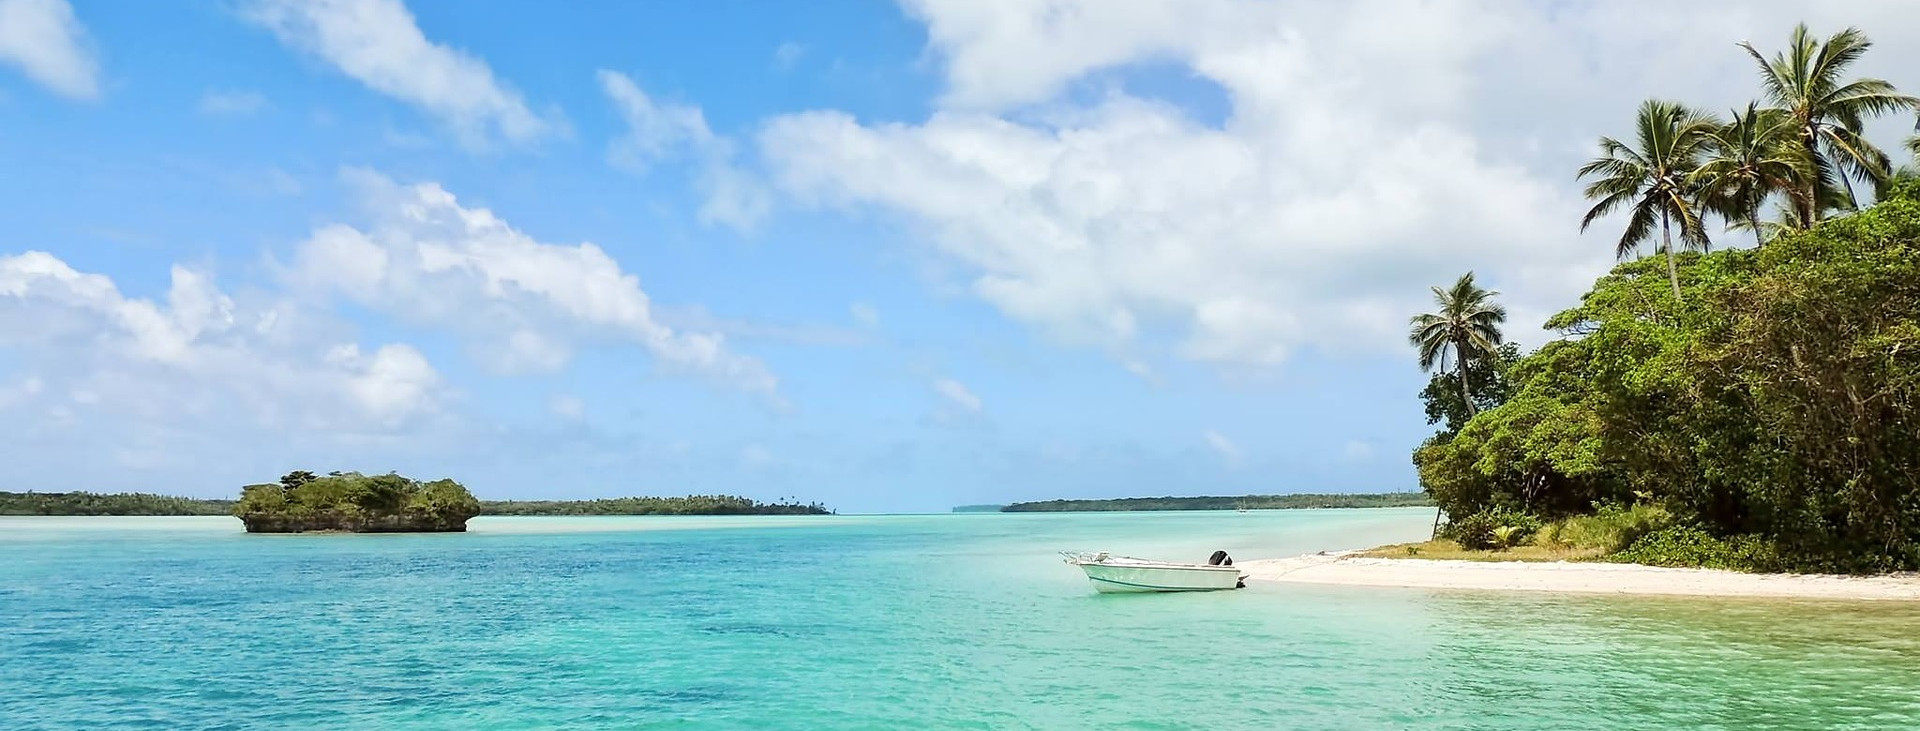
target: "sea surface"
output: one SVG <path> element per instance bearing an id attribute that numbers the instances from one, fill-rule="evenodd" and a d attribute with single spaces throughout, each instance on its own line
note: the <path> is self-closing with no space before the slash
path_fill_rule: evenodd
<path id="1" fill-rule="evenodd" d="M 1920 729 L 1920 606 L 1889 604 L 1570 596 L 1272 585 L 1212 594 L 1100 595 L 1054 552 L 1081 549 L 1198 561 L 1220 548 L 1243 560 L 1422 538 L 1433 520 L 1430 509 L 1178 513 L 676 518 L 478 518 L 469 534 L 249 536 L 230 518 L 0 518 L 0 729 L 1528 729 Z"/>

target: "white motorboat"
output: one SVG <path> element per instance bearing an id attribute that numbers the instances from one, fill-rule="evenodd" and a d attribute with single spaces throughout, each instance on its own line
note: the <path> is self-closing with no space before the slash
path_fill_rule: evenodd
<path id="1" fill-rule="evenodd" d="M 1167 592 L 1228 590 L 1243 587 L 1243 576 L 1224 552 L 1216 552 L 1209 564 L 1178 563 L 1111 555 L 1107 552 L 1089 553 L 1062 552 L 1066 563 L 1081 567 L 1099 593 Z"/>

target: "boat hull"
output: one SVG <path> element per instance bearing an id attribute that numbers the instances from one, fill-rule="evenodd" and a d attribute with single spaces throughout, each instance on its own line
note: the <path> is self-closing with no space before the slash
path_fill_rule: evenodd
<path id="1" fill-rule="evenodd" d="M 1144 593 L 1230 590 L 1240 587 L 1240 571 L 1229 567 L 1175 566 L 1149 566 L 1118 564 L 1082 563 L 1078 566 L 1084 571 L 1097 591 L 1103 593 Z"/>

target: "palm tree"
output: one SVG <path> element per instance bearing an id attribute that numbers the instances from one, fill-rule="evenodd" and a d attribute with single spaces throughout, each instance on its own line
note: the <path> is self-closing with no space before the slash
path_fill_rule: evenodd
<path id="1" fill-rule="evenodd" d="M 1729 124 L 1706 132 L 1707 156 L 1691 175 L 1692 181 L 1700 186 L 1706 206 L 1726 219 L 1732 228 L 1744 227 L 1753 231 L 1757 245 L 1764 245 L 1763 228 L 1760 218 L 1766 199 L 1781 191 L 1794 196 L 1804 171 L 1798 152 L 1790 143 L 1792 129 L 1786 116 L 1776 110 L 1760 109 L 1756 102 L 1749 104 L 1744 114 L 1736 110 Z"/>
<path id="2" fill-rule="evenodd" d="M 1504 338 L 1498 326 L 1506 320 L 1506 309 L 1492 300 L 1499 293 L 1477 287 L 1472 271 L 1461 276 L 1450 288 L 1432 287 L 1438 311 L 1411 317 L 1409 341 L 1418 349 L 1420 367 L 1423 372 L 1452 369 L 1457 372 L 1469 417 L 1477 412 L 1472 396 L 1467 367 L 1467 360 L 1493 356 Z"/>
<path id="3" fill-rule="evenodd" d="M 1639 107 L 1636 122 L 1636 148 L 1606 136 L 1600 139 L 1602 155 L 1580 168 L 1578 178 L 1598 177 L 1584 190 L 1587 199 L 1599 199 L 1580 222 L 1583 233 L 1595 220 L 1623 206 L 1632 206 L 1627 227 L 1616 248 L 1616 257 L 1624 259 L 1652 234 L 1657 220 L 1661 237 L 1661 251 L 1666 253 L 1669 273 L 1676 300 L 1681 299 L 1671 229 L 1677 223 L 1683 244 L 1703 250 L 1709 243 L 1700 218 L 1699 187 L 1692 179 L 1712 130 L 1720 126 L 1713 117 L 1670 101 L 1648 100 Z"/>
<path id="4" fill-rule="evenodd" d="M 1869 78 L 1843 80 L 1847 67 L 1860 59 L 1873 43 L 1859 30 L 1850 27 L 1821 42 L 1810 35 L 1805 23 L 1795 27 L 1787 49 L 1768 60 L 1747 41 L 1740 44 L 1760 66 L 1762 88 L 1773 108 L 1789 116 L 1804 164 L 1811 174 L 1803 176 L 1800 193 L 1795 199 L 1802 228 L 1818 223 L 1822 213 L 1820 186 L 1843 185 L 1849 206 L 1858 207 L 1852 179 L 1859 178 L 1883 187 L 1890 177 L 1890 158 L 1864 138 L 1863 127 L 1866 118 L 1906 110 L 1920 111 L 1920 97 L 1900 94 L 1890 82 Z"/>

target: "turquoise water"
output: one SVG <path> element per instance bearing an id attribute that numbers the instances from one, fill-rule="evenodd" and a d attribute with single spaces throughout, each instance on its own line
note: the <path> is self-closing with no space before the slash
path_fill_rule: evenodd
<path id="1" fill-rule="evenodd" d="M 644 728 L 1301 729 L 1908 729 L 1920 727 L 1920 608 L 1903 605 L 1607 598 L 1270 585 L 1211 595 L 1099 595 L 1053 551 L 1086 549 L 1199 560 L 1218 547 L 1248 559 L 1419 538 L 1433 513 L 1416 509 L 1228 513 L 749 518 L 481 518 L 465 536 L 248 536 L 229 518 L 0 518 L 0 729 L 227 728 L 426 729 Z"/>

